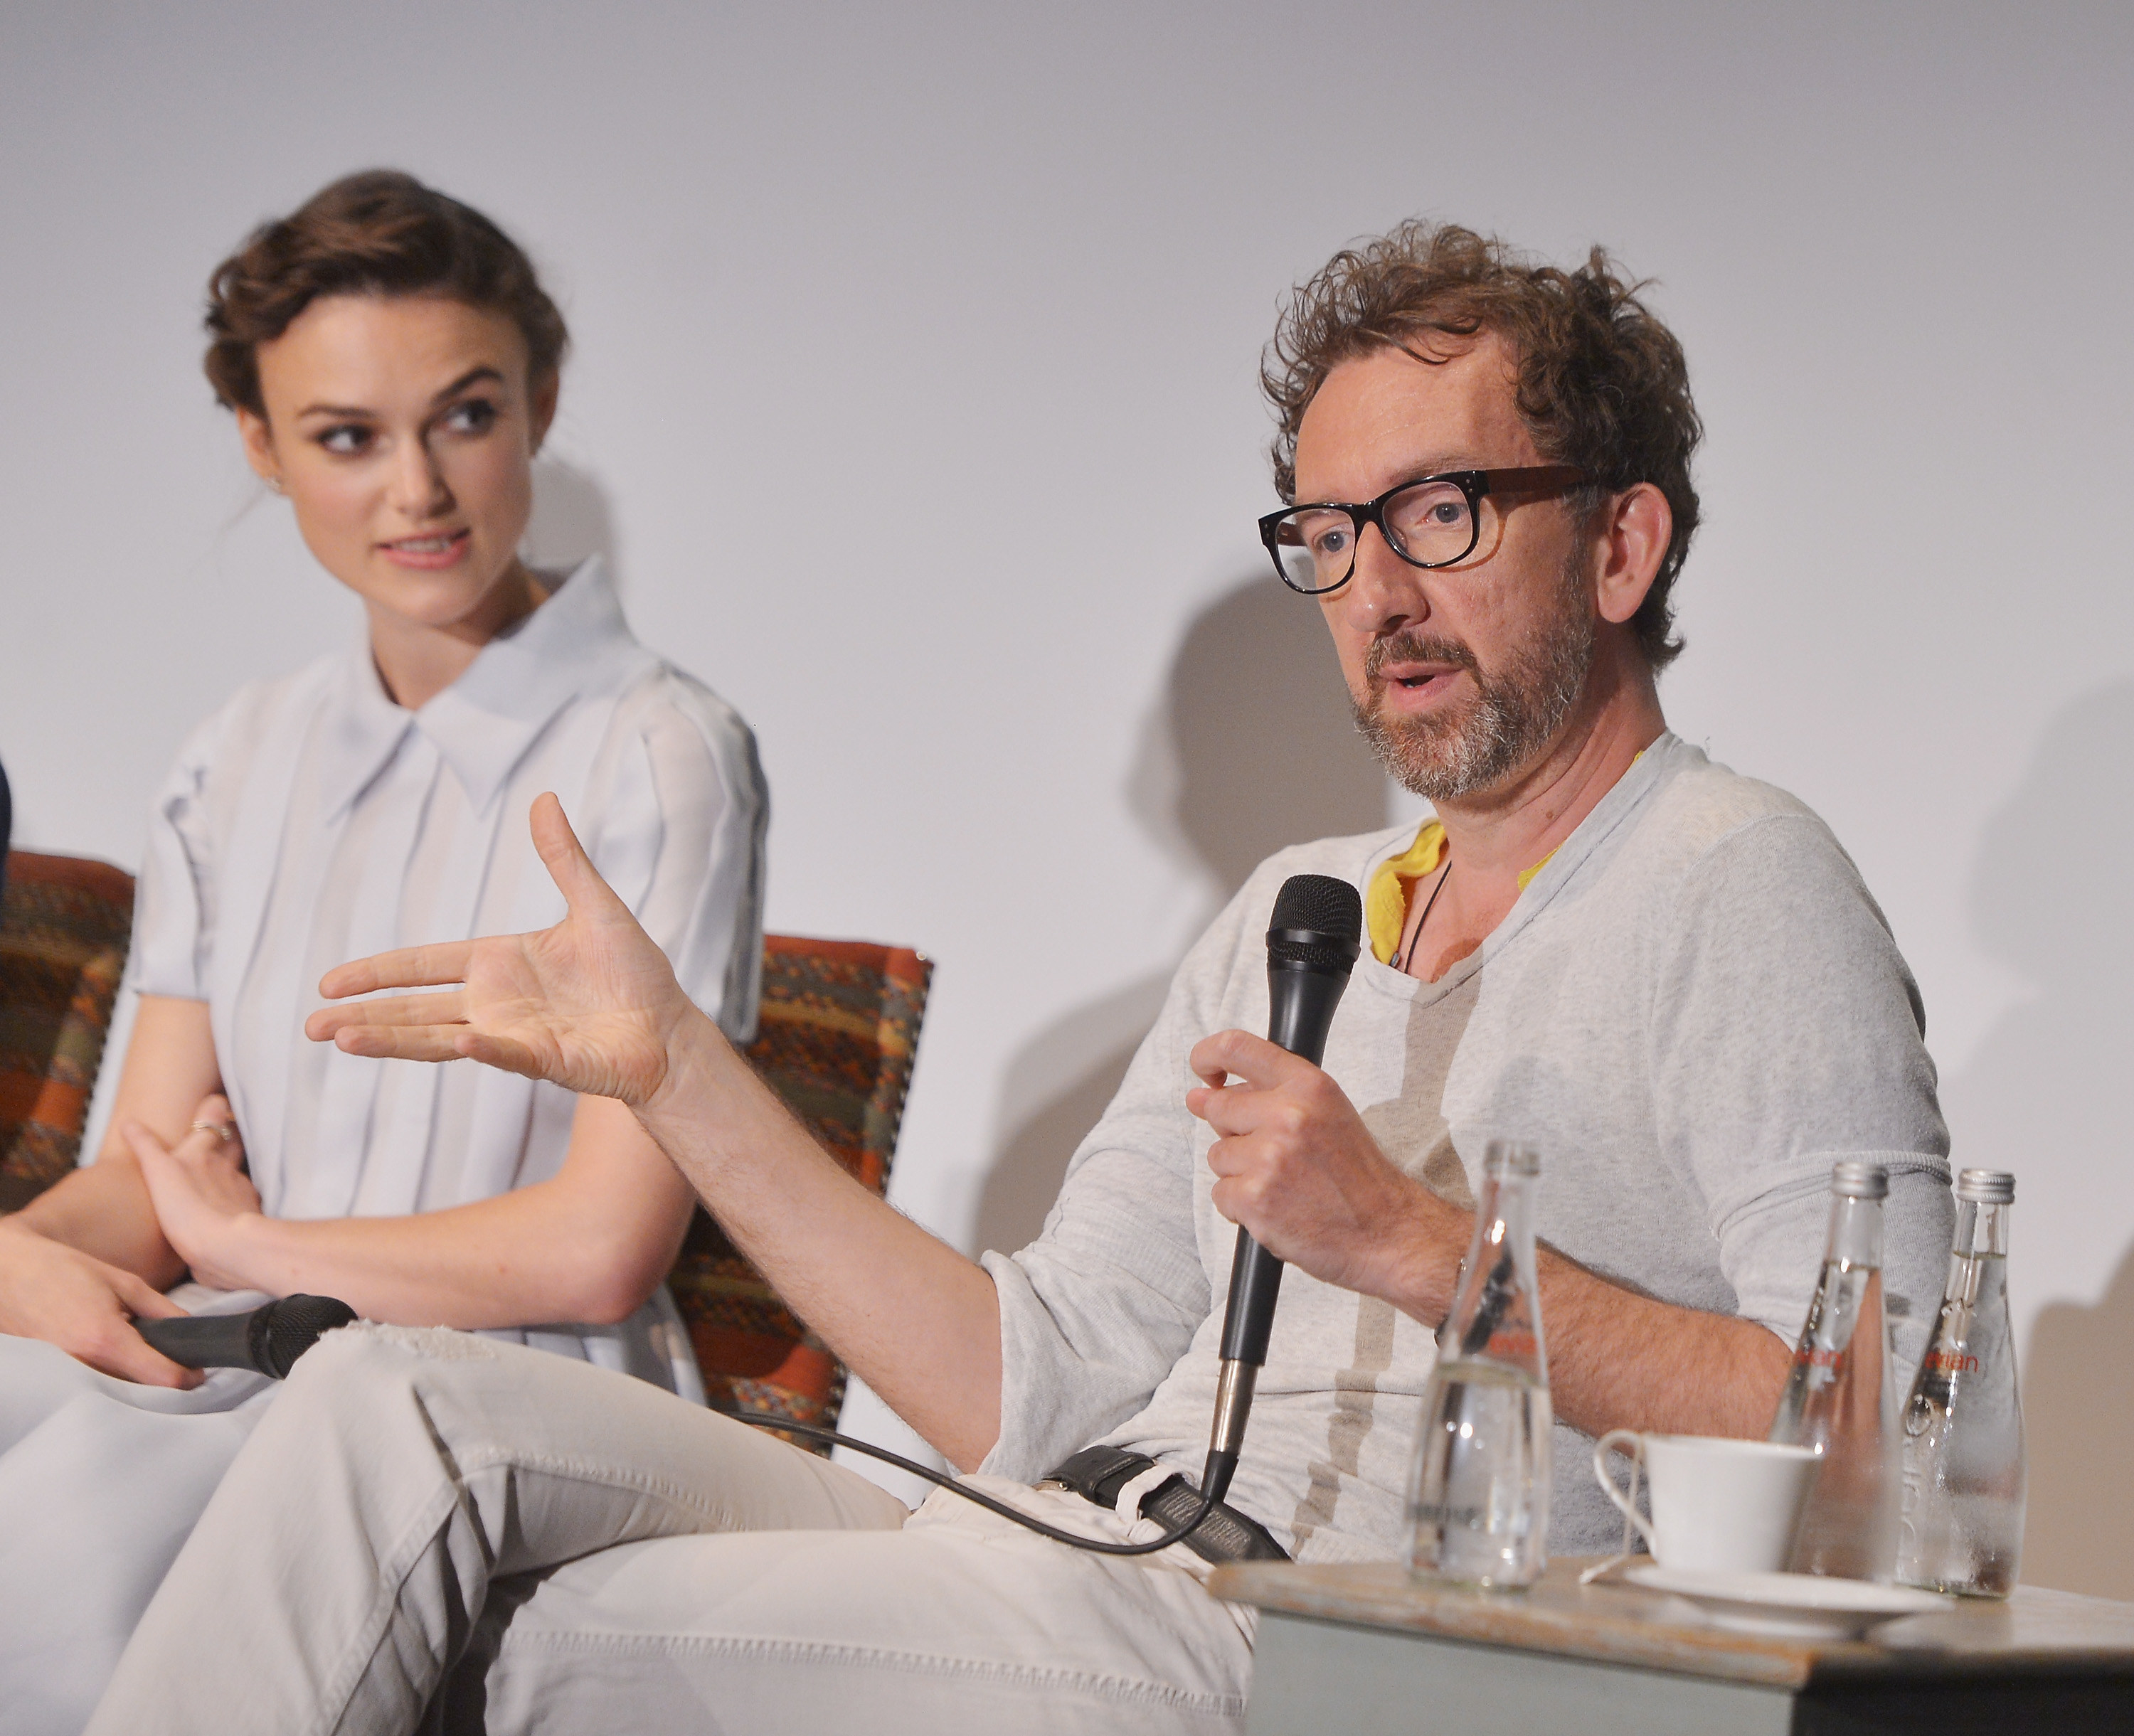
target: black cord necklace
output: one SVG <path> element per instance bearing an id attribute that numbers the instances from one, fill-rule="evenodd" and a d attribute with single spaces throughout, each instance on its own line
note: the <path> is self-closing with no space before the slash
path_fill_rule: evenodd
<path id="1" fill-rule="evenodd" d="M 1425 904 L 1422 914 L 1410 938 L 1405 955 L 1397 953 L 1392 962 L 1392 967 L 1405 974 L 1410 971 L 1414 952 L 1434 905 L 1450 877 L 1451 864 L 1448 859 L 1437 882 Z"/>

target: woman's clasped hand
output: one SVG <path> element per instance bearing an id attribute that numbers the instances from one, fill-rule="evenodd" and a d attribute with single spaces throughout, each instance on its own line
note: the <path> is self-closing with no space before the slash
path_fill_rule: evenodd
<path id="1" fill-rule="evenodd" d="M 242 1141 L 226 1098 L 217 1092 L 201 1101 L 184 1136 L 171 1145 L 138 1119 L 127 1121 L 119 1131 L 135 1158 L 162 1232 L 197 1282 L 229 1290 L 266 1288 L 245 1267 L 244 1256 L 245 1226 L 261 1219 L 261 1198 L 245 1170 Z"/>

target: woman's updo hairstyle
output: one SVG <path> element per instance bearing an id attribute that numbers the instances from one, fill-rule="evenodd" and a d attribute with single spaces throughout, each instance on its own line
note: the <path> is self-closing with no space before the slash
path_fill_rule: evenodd
<path id="1" fill-rule="evenodd" d="M 264 417 L 257 361 L 258 346 L 278 338 L 315 298 L 335 294 L 431 295 L 504 315 L 517 325 L 527 345 L 531 381 L 539 383 L 558 370 L 568 340 L 565 323 L 524 253 L 484 215 L 398 171 L 374 170 L 346 176 L 321 190 L 290 216 L 263 224 L 210 275 L 205 325 L 212 338 L 203 365 L 220 403 Z"/>

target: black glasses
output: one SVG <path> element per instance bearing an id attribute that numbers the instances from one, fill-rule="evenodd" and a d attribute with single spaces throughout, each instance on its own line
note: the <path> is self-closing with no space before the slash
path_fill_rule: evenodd
<path id="1" fill-rule="evenodd" d="M 1306 596 L 1320 596 L 1339 589 L 1353 576 L 1356 549 L 1365 525 L 1376 524 L 1391 549 L 1409 565 L 1425 569 L 1448 567 L 1466 557 L 1480 542 L 1482 497 L 1540 497 L 1562 494 L 1584 483 L 1584 473 L 1572 465 L 1543 465 L 1445 472 L 1402 484 L 1369 504 L 1313 503 L 1267 515 L 1258 521 L 1261 537 L 1284 584 Z"/>

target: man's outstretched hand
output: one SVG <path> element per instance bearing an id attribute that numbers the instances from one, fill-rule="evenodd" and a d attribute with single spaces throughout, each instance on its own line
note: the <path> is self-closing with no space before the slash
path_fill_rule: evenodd
<path id="1" fill-rule="evenodd" d="M 307 1034 L 353 1054 L 439 1061 L 464 1058 L 640 1107 L 668 1081 L 671 1038 L 696 1010 L 682 991 L 669 961 L 590 862 L 553 793 L 543 793 L 532 805 L 531 831 L 537 850 L 567 903 L 565 919 L 546 931 L 403 949 L 340 966 L 321 980 L 321 993 L 334 1000 L 385 990 L 447 988 L 447 992 L 402 996 L 323 1009 L 307 1020 Z"/>

